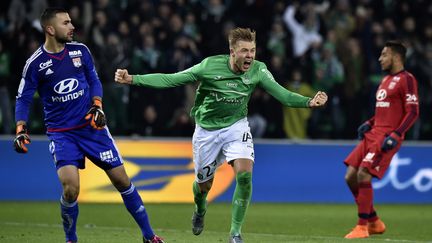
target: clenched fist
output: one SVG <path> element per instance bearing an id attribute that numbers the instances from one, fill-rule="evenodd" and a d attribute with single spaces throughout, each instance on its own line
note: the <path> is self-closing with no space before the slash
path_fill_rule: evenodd
<path id="1" fill-rule="evenodd" d="M 326 93 L 321 91 L 318 91 L 314 97 L 309 101 L 309 107 L 319 107 L 325 105 L 328 99 L 328 97 Z"/>
<path id="2" fill-rule="evenodd" d="M 117 69 L 115 73 L 115 77 L 114 78 L 115 82 L 128 84 L 132 84 L 132 75 L 129 75 L 127 70 L 125 69 Z"/>
<path id="3" fill-rule="evenodd" d="M 17 125 L 16 130 L 16 138 L 15 138 L 13 143 L 15 151 L 19 153 L 27 153 L 28 151 L 28 147 L 27 149 L 26 145 L 31 143 L 30 137 L 29 137 L 27 129 L 25 124 L 21 123 L 22 124 Z"/>
<path id="4" fill-rule="evenodd" d="M 86 114 L 85 118 L 86 120 L 90 120 L 90 125 L 95 129 L 101 130 L 102 128 L 103 130 L 106 125 L 107 121 L 106 122 L 106 117 L 102 109 L 102 104 L 101 100 L 95 99 L 93 104 L 89 110 Z"/>

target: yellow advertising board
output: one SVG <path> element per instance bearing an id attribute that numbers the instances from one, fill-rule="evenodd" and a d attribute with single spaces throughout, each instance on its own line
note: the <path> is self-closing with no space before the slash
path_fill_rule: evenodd
<path id="1" fill-rule="evenodd" d="M 194 180 L 194 167 L 192 159 L 192 145 L 190 141 L 160 141 L 126 140 L 116 140 L 117 146 L 123 158 L 125 168 L 129 176 L 139 192 L 144 202 L 193 203 L 192 184 Z M 80 202 L 123 202 L 119 193 L 111 184 L 109 179 L 103 170 L 94 165 L 91 161 L 87 160 L 85 170 L 80 171 L 81 187 L 79 199 Z M 234 174 L 232 168 L 226 163 L 217 169 L 212 189 L 208 196 L 208 200 L 211 201 L 228 189 L 234 179 Z M 168 160 L 171 163 L 163 163 Z"/>

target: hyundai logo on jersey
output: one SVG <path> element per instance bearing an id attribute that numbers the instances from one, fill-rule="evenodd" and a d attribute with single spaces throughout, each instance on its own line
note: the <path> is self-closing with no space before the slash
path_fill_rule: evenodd
<path id="1" fill-rule="evenodd" d="M 385 89 L 381 89 L 377 92 L 376 97 L 376 99 L 379 101 L 381 101 L 385 99 L 387 95 L 387 93 Z"/>
<path id="2" fill-rule="evenodd" d="M 76 79 L 70 78 L 61 81 L 54 86 L 54 91 L 59 94 L 66 94 L 71 92 L 75 90 L 78 86 L 78 80 Z"/>
<path id="3" fill-rule="evenodd" d="M 59 94 L 65 96 L 52 96 L 52 101 L 55 102 L 65 102 L 79 98 L 79 97 L 84 95 L 84 89 L 79 90 L 75 92 L 72 92 L 77 89 L 79 85 L 79 81 L 76 79 L 72 78 L 68 78 L 61 81 L 54 86 L 54 91 Z"/>

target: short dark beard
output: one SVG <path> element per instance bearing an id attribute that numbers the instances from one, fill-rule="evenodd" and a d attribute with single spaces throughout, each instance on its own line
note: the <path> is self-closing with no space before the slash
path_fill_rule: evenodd
<path id="1" fill-rule="evenodd" d="M 63 44 L 71 42 L 72 41 L 67 38 L 63 38 L 55 37 L 55 38 L 58 43 L 62 43 Z"/>
<path id="2" fill-rule="evenodd" d="M 393 66 L 393 62 L 392 60 L 390 64 L 386 69 L 382 69 L 384 72 L 389 73 L 391 72 Z"/>

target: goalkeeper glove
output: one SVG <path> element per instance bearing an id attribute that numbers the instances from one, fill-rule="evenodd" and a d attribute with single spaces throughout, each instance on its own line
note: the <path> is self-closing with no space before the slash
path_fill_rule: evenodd
<path id="1" fill-rule="evenodd" d="M 390 135 L 386 136 L 386 137 L 383 142 L 381 147 L 382 151 L 384 151 L 385 152 L 390 150 L 397 146 L 401 139 L 400 135 L 396 132 L 392 132 Z"/>
<path id="2" fill-rule="evenodd" d="M 26 125 L 22 124 L 21 125 L 17 125 L 16 130 L 16 137 L 13 142 L 15 151 L 19 153 L 26 153 L 28 152 L 28 148 L 24 145 L 32 143 L 31 142 L 29 135 L 28 136 Z"/>
<path id="3" fill-rule="evenodd" d="M 87 120 L 91 119 L 90 125 L 94 128 L 99 130 L 103 129 L 106 124 L 106 118 L 104 113 L 102 109 L 102 103 L 100 100 L 96 99 L 95 99 L 93 104 L 87 113 L 85 119 Z"/>
<path id="4" fill-rule="evenodd" d="M 371 130 L 371 124 L 370 126 L 369 122 L 366 122 L 364 123 L 358 127 L 357 131 L 358 133 L 358 139 L 361 140 L 364 138 L 364 134 L 370 130 Z"/>

